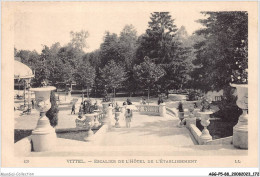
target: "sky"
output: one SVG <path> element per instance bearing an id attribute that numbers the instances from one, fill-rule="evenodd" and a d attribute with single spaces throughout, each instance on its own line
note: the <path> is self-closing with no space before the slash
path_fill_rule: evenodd
<path id="1" fill-rule="evenodd" d="M 142 6 L 123 6 L 117 7 L 109 5 L 95 5 L 91 4 L 87 6 L 83 5 L 71 6 L 47 7 L 41 8 L 38 6 L 32 6 L 29 8 L 21 8 L 15 13 L 14 34 L 15 47 L 19 50 L 36 50 L 37 52 L 41 52 L 43 45 L 50 46 L 56 42 L 59 42 L 62 46 L 67 44 L 70 40 L 70 31 L 78 31 L 85 30 L 89 32 L 89 36 L 87 39 L 88 50 L 87 48 L 85 52 L 90 52 L 100 47 L 100 45 L 103 41 L 105 30 L 119 35 L 124 26 L 128 24 L 132 24 L 136 28 L 138 36 L 144 33 L 148 26 L 148 22 L 150 19 L 150 15 L 156 7 L 150 8 L 142 8 Z M 200 12 L 192 9 L 187 10 L 180 8 L 173 8 L 175 11 L 168 9 L 178 28 L 184 25 L 189 35 L 191 34 L 196 30 L 202 27 L 200 24 L 194 21 L 205 17 Z"/>

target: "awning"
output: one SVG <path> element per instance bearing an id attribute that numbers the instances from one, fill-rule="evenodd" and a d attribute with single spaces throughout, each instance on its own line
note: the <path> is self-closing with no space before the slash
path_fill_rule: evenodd
<path id="1" fill-rule="evenodd" d="M 26 65 L 16 60 L 14 60 L 14 79 L 26 79 L 34 77 L 34 75 L 31 69 Z"/>

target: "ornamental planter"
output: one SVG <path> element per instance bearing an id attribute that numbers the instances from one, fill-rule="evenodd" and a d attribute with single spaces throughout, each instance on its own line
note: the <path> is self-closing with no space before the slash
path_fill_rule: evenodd
<path id="1" fill-rule="evenodd" d="M 90 141 L 93 139 L 93 134 L 94 134 L 92 130 L 93 125 L 94 127 L 94 123 L 95 115 L 96 117 L 97 113 L 92 113 L 90 114 L 85 114 L 86 122 L 87 126 L 88 124 L 89 126 L 88 125 L 89 129 L 87 133 L 87 136 L 83 138 L 85 139 L 83 140 Z"/>
<path id="2" fill-rule="evenodd" d="M 40 117 L 37 124 L 36 128 L 32 131 L 32 136 L 33 148 L 35 152 L 49 151 L 56 147 L 56 138 L 57 140 L 55 129 L 50 125 L 50 121 L 49 120 L 46 116 L 46 112 L 51 108 L 50 97 L 50 93 L 51 91 L 57 89 L 54 87 L 41 87 L 39 88 L 31 88 L 30 90 L 35 92 L 35 99 L 36 103 L 35 106 L 36 110 L 40 112 Z"/>
<path id="3" fill-rule="evenodd" d="M 236 88 L 238 97 L 236 103 L 238 107 L 242 109 L 243 113 L 240 116 L 238 122 L 233 128 L 233 145 L 238 148 L 247 149 L 248 149 L 248 85 L 246 84 L 231 84 L 231 86 Z"/>
<path id="4" fill-rule="evenodd" d="M 200 115 L 201 119 L 201 125 L 205 128 L 202 131 L 202 133 L 200 137 L 200 141 L 199 144 L 203 144 L 202 145 L 207 143 L 208 141 L 212 141 L 212 137 L 209 132 L 207 128 L 208 125 L 209 127 L 210 121 L 210 114 L 214 114 L 213 113 L 212 111 L 207 111 L 205 112 L 199 112 L 198 114 Z"/>

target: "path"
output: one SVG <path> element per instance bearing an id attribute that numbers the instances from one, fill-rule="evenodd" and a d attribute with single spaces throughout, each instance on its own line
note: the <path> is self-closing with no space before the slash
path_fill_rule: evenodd
<path id="1" fill-rule="evenodd" d="M 121 116 L 121 120 L 120 122 L 121 128 L 113 128 L 108 132 L 104 135 L 103 140 L 99 145 L 106 146 L 129 146 L 140 145 L 144 146 L 151 145 L 172 145 L 177 146 L 188 145 L 192 145 L 194 144 L 191 138 L 189 131 L 185 128 L 180 128 L 176 127 L 179 121 L 177 118 L 167 115 L 167 117 L 165 118 L 159 116 L 145 115 L 135 112 L 134 117 L 131 123 L 131 128 L 126 128 Z"/>

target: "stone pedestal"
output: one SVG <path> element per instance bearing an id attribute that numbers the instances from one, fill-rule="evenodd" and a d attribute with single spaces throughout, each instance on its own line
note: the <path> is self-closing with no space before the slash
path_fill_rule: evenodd
<path id="1" fill-rule="evenodd" d="M 120 128 L 119 119 L 119 115 L 120 117 L 121 112 L 115 112 L 115 119 L 116 121 L 115 126 L 116 128 Z"/>
<path id="2" fill-rule="evenodd" d="M 162 117 L 166 117 L 166 104 L 165 103 L 161 103 L 159 106 L 159 110 L 161 118 Z"/>
<path id="3" fill-rule="evenodd" d="M 230 86 L 236 87 L 237 91 L 238 98 L 236 102 L 239 108 L 241 108 L 243 111 L 242 115 L 239 118 L 238 122 L 233 128 L 233 145 L 238 148 L 247 149 L 248 149 L 248 85 L 243 84 L 239 85 L 235 84 L 233 84 Z"/>
<path id="4" fill-rule="evenodd" d="M 111 121 L 113 117 L 113 114 L 112 109 L 113 109 L 111 105 L 109 106 L 110 103 L 109 102 L 106 102 L 102 103 L 103 107 L 104 117 L 102 121 L 102 123 L 108 125 L 109 128 L 111 125 Z"/>
<path id="5" fill-rule="evenodd" d="M 53 149 L 56 145 L 56 134 L 55 130 L 50 124 L 49 120 L 45 115 L 38 120 L 37 126 L 32 132 L 33 151 L 34 150 L 36 152 L 48 151 Z"/>
<path id="6" fill-rule="evenodd" d="M 192 112 L 191 111 L 189 115 L 187 119 L 186 117 L 186 127 L 190 128 L 190 127 L 192 124 L 196 126 L 196 118 Z"/>
<path id="7" fill-rule="evenodd" d="M 100 125 L 100 123 L 98 119 L 98 116 L 96 115 L 94 120 L 94 124 L 93 128 L 98 128 Z"/>
<path id="8" fill-rule="evenodd" d="M 36 102 L 35 107 L 40 113 L 40 117 L 37 124 L 36 128 L 32 131 L 33 150 L 37 152 L 48 151 L 54 149 L 56 145 L 56 134 L 55 130 L 50 124 L 49 120 L 45 115 L 46 112 L 51 108 L 50 97 L 50 93 L 51 91 L 57 89 L 54 87 L 43 87 L 39 88 L 33 88 L 29 90 L 36 92 L 35 93 L 35 100 Z"/>
<path id="9" fill-rule="evenodd" d="M 193 110 L 194 117 L 199 118 L 200 118 L 199 111 L 200 113 L 200 109 L 196 108 Z"/>
<path id="10" fill-rule="evenodd" d="M 202 133 L 200 137 L 200 141 L 199 144 L 203 144 L 202 145 L 207 143 L 207 142 L 212 140 L 212 137 L 209 132 L 207 128 L 207 127 L 210 123 L 210 119 L 209 121 L 210 117 L 208 116 L 214 112 L 209 111 L 207 112 L 199 112 L 199 113 L 201 117 L 201 125 L 205 128 L 202 131 Z"/>
<path id="11" fill-rule="evenodd" d="M 95 113 L 91 113 L 93 114 L 85 114 L 86 120 L 86 124 L 87 124 L 89 128 L 87 134 L 86 138 L 85 136 L 84 139 L 84 140 L 89 141 L 93 140 L 93 136 L 94 134 L 92 130 L 92 129 L 94 125 L 94 120 L 96 115 L 98 114 Z"/>

